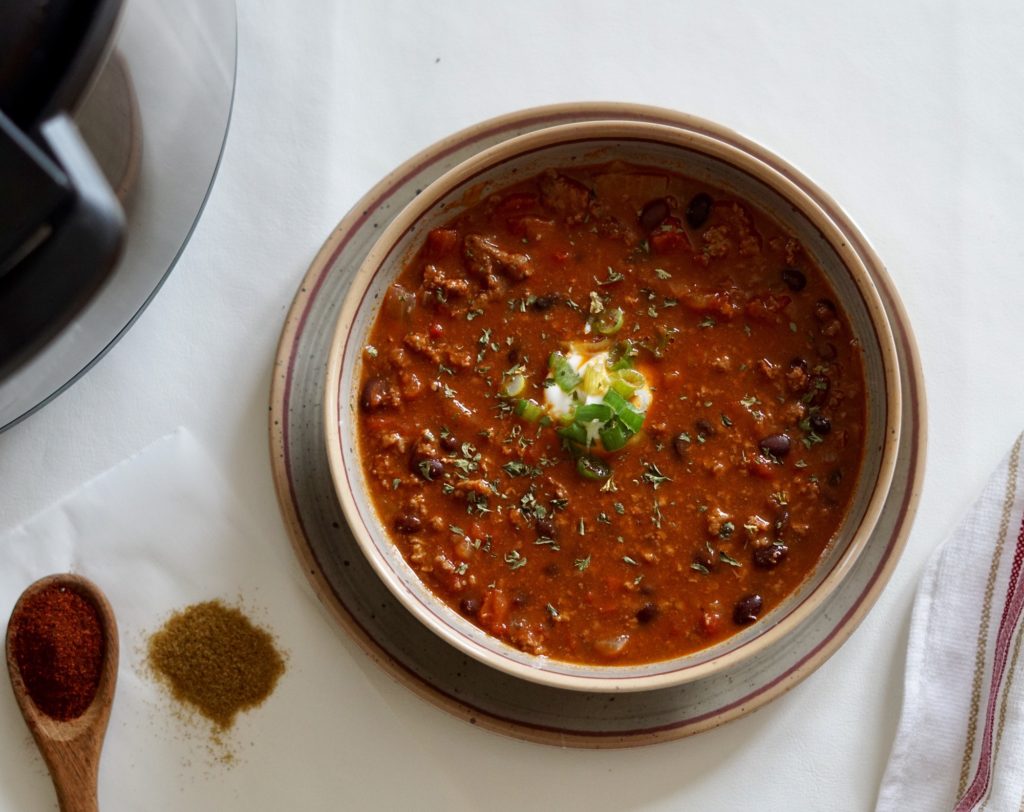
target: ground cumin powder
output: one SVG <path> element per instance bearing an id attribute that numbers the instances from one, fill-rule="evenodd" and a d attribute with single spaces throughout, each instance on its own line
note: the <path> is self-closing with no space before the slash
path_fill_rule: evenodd
<path id="1" fill-rule="evenodd" d="M 175 699 L 195 709 L 222 730 L 231 727 L 238 713 L 260 705 L 273 691 L 286 666 L 270 634 L 252 623 L 241 610 L 215 600 L 193 605 L 173 614 L 163 626 L 150 637 L 148 644 L 148 662 L 155 674 L 166 683 Z"/>

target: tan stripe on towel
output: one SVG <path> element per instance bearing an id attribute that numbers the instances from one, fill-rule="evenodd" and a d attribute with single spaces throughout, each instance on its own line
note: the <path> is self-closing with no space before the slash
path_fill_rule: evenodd
<path id="1" fill-rule="evenodd" d="M 970 705 L 970 714 L 957 794 L 957 798 L 961 798 L 966 792 L 975 744 L 978 719 L 981 701 L 981 690 L 987 646 L 987 641 L 995 583 L 1004 544 L 1004 540 L 1009 527 L 1010 514 L 1016 490 L 1017 478 L 1017 469 L 1019 462 L 1022 436 L 1018 437 L 1013 447 L 1009 463 L 1007 481 L 995 552 L 992 559 L 985 591 L 982 613 L 978 633 L 975 664 Z"/>

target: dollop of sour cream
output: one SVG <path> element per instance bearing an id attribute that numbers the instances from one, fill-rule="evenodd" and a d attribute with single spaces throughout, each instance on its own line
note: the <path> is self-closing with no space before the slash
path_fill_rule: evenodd
<path id="1" fill-rule="evenodd" d="M 571 392 L 564 392 L 558 385 L 547 386 L 544 390 L 544 407 L 550 416 L 555 419 L 570 417 L 577 405 L 601 402 L 608 388 L 608 382 L 595 393 L 588 394 L 582 387 L 588 368 L 603 370 L 607 368 L 609 353 L 605 351 L 587 354 L 574 350 L 566 354 L 566 359 L 569 365 L 581 378 L 581 382 Z M 647 382 L 637 389 L 628 401 L 639 410 L 645 412 L 650 408 L 654 396 Z M 588 433 L 593 431 L 596 438 L 597 426 L 588 426 Z"/>

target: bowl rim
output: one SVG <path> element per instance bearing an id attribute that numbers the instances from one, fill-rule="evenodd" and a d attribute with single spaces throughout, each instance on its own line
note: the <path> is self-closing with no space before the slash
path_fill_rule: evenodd
<path id="1" fill-rule="evenodd" d="M 622 119 L 591 120 L 545 127 L 498 143 L 460 162 L 432 182 L 397 214 L 375 241 L 351 281 L 338 315 L 326 364 L 323 409 L 326 451 L 334 490 L 355 541 L 384 585 L 415 619 L 452 646 L 488 666 L 524 680 L 549 687 L 598 693 L 657 690 L 703 679 L 763 652 L 803 624 L 839 587 L 869 541 L 889 491 L 896 463 L 900 430 L 902 402 L 899 362 L 891 326 L 880 296 L 867 267 L 816 198 L 831 200 L 812 182 L 771 151 L 708 120 L 681 114 L 695 129 Z M 842 262 L 862 298 L 881 357 L 885 390 L 885 420 L 877 475 L 861 520 L 841 555 L 818 585 L 784 615 L 747 642 L 705 661 L 654 674 L 630 675 L 619 673 L 647 665 L 580 665 L 580 675 L 544 669 L 547 658 L 535 656 L 536 665 L 524 664 L 501 653 L 502 647 L 523 654 L 497 638 L 486 636 L 493 648 L 484 646 L 457 629 L 415 595 L 374 542 L 367 521 L 376 521 L 384 542 L 393 543 L 370 502 L 372 517 L 364 517 L 357 507 L 345 467 L 342 431 L 343 409 L 353 395 L 340 398 L 342 366 L 355 321 L 372 282 L 404 233 L 451 191 L 494 167 L 541 149 L 570 141 L 625 140 L 658 142 L 718 159 L 762 182 L 791 205 L 817 229 Z M 570 669 L 577 664 L 550 660 Z M 664 661 L 683 661 L 691 654 Z M 793 181 L 798 177 L 808 192 Z"/>

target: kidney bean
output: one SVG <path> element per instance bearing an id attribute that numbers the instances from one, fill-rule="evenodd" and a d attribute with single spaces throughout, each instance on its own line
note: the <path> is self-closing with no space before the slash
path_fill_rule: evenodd
<path id="1" fill-rule="evenodd" d="M 802 291 L 806 287 L 807 281 L 806 275 L 797 268 L 787 267 L 782 270 L 781 275 L 783 281 L 790 290 L 796 292 Z"/>
<path id="2" fill-rule="evenodd" d="M 459 604 L 460 610 L 465 614 L 471 616 L 476 616 L 481 607 L 481 602 L 476 598 L 463 598 Z"/>
<path id="3" fill-rule="evenodd" d="M 549 519 L 545 518 L 543 519 L 538 519 L 535 526 L 538 536 L 544 538 L 555 539 L 555 524 Z"/>
<path id="4" fill-rule="evenodd" d="M 752 556 L 754 564 L 758 567 L 764 569 L 773 569 L 784 561 L 788 553 L 788 547 L 783 544 L 771 544 L 764 547 L 756 548 L 753 552 Z"/>
<path id="5" fill-rule="evenodd" d="M 755 621 L 760 613 L 763 606 L 763 600 L 761 596 L 757 594 L 752 594 L 741 598 L 735 605 L 733 615 L 734 622 L 738 625 L 747 625 Z"/>
<path id="6" fill-rule="evenodd" d="M 829 486 L 835 488 L 839 486 L 843 479 L 843 473 L 841 469 L 835 469 L 828 475 L 827 482 Z"/>
<path id="7" fill-rule="evenodd" d="M 688 457 L 691 441 L 688 436 L 680 434 L 673 438 L 673 447 L 679 458 L 685 461 Z"/>
<path id="8" fill-rule="evenodd" d="M 641 624 L 648 624 L 658 615 L 659 611 L 657 605 L 651 602 L 647 602 L 637 611 L 636 616 L 637 621 Z"/>
<path id="9" fill-rule="evenodd" d="M 650 231 L 660 225 L 670 214 L 670 207 L 668 201 L 663 198 L 656 198 L 645 204 L 639 216 L 639 221 L 641 225 L 645 230 Z"/>
<path id="10" fill-rule="evenodd" d="M 517 590 L 512 597 L 511 602 L 514 607 L 520 608 L 529 604 L 530 600 L 530 595 L 522 590 Z"/>
<path id="11" fill-rule="evenodd" d="M 441 436 L 439 443 L 442 449 L 450 453 L 454 453 L 459 450 L 460 446 L 461 445 L 456 437 L 450 433 Z"/>
<path id="12" fill-rule="evenodd" d="M 687 207 L 685 215 L 687 223 L 693 228 L 699 228 L 706 222 L 711 213 L 713 205 L 712 197 L 705 193 L 697 193 L 690 201 Z"/>
<path id="13" fill-rule="evenodd" d="M 417 458 L 413 460 L 412 471 L 426 481 L 434 481 L 441 478 L 444 472 L 444 467 L 442 461 L 432 458 Z"/>
<path id="14" fill-rule="evenodd" d="M 532 304 L 533 309 L 540 311 L 546 311 L 555 305 L 558 301 L 558 296 L 551 294 L 536 297 Z"/>
<path id="15" fill-rule="evenodd" d="M 368 379 L 363 387 L 360 400 L 362 408 L 366 410 L 378 409 L 386 405 L 394 405 L 396 398 L 396 393 L 394 385 L 390 380 L 377 376 Z"/>
<path id="16" fill-rule="evenodd" d="M 809 425 L 812 431 L 820 436 L 826 436 L 831 432 L 832 426 L 829 418 L 820 414 L 812 414 L 809 419 Z"/>
<path id="17" fill-rule="evenodd" d="M 703 436 L 706 438 L 716 435 L 716 431 L 714 427 L 709 421 L 704 418 L 700 418 L 695 421 L 695 428 L 698 434 Z"/>
<path id="18" fill-rule="evenodd" d="M 402 513 L 394 520 L 394 526 L 397 531 L 404 534 L 412 534 L 418 532 L 422 527 L 422 522 L 420 518 L 414 514 L 410 513 Z"/>
<path id="19" fill-rule="evenodd" d="M 759 442 L 759 447 L 762 453 L 781 459 L 785 457 L 789 452 L 791 447 L 791 441 L 789 436 L 784 433 L 780 433 L 767 436 Z"/>

